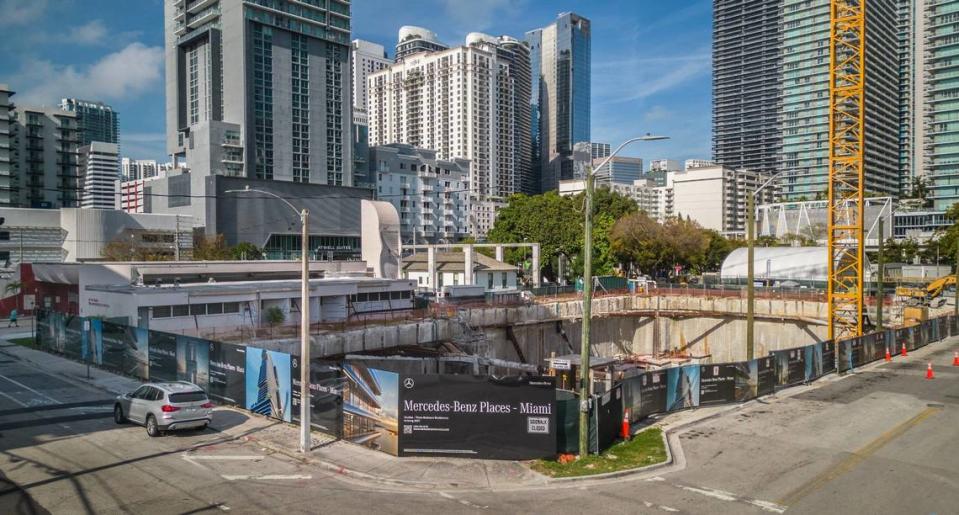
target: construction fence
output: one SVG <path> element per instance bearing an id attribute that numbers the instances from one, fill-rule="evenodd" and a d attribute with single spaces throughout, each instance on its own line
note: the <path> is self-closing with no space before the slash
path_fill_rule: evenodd
<path id="1" fill-rule="evenodd" d="M 578 441 L 579 397 L 556 387 L 555 378 L 527 371 L 504 377 L 493 377 L 493 369 L 463 358 L 407 360 L 349 356 L 341 361 L 311 360 L 311 425 L 314 430 L 398 456 L 449 456 L 501 459 L 530 459 L 577 451 Z M 254 413 L 293 423 L 299 421 L 301 381 L 298 355 L 162 332 L 50 311 L 38 311 L 34 341 L 38 348 L 145 381 L 188 381 L 203 387 L 215 402 L 246 409 Z M 829 373 L 845 372 L 886 356 L 911 351 L 959 333 L 956 317 L 949 315 L 908 327 L 886 330 L 839 342 L 828 341 L 774 352 L 764 357 L 742 362 L 690 365 L 647 371 L 622 380 L 590 400 L 590 450 L 600 452 L 617 440 L 624 417 L 635 423 L 652 415 L 725 403 L 742 403 L 794 385 L 809 383 Z"/>

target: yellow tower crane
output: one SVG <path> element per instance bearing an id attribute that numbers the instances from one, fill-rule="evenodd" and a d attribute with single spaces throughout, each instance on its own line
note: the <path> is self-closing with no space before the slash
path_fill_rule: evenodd
<path id="1" fill-rule="evenodd" d="M 830 72 L 828 226 L 828 241 L 829 253 L 827 294 L 830 340 L 859 336 L 863 333 L 864 231 L 864 159 L 866 6 L 867 0 L 831 0 L 830 37 Z"/>

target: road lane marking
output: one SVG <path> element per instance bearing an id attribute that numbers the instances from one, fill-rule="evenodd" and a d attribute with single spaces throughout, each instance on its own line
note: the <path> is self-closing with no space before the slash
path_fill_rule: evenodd
<path id="1" fill-rule="evenodd" d="M 11 379 L 1 374 L 0 373 L 0 378 L 10 382 L 36 394 L 49 400 L 55 404 L 60 404 L 60 402 L 45 394 L 27 386 L 17 381 Z"/>
<path id="2" fill-rule="evenodd" d="M 221 475 L 222 478 L 229 481 L 246 480 L 297 480 L 312 479 L 312 475 Z"/>
<path id="3" fill-rule="evenodd" d="M 22 402 L 14 397 L 9 395 L 2 391 L 0 391 L 0 395 L 7 398 L 12 401 L 21 406 L 25 408 L 30 408 L 31 406 Z"/>
<path id="4" fill-rule="evenodd" d="M 443 498 L 457 502 L 462 505 L 471 508 L 479 510 L 484 510 L 488 508 L 488 506 L 481 506 L 473 503 L 469 501 L 457 498 L 450 494 L 441 491 L 437 493 Z"/>
<path id="5" fill-rule="evenodd" d="M 734 502 L 738 500 L 735 496 L 727 492 L 704 488 L 700 488 L 682 485 L 678 485 L 681 489 L 728 502 Z"/>
<path id="6" fill-rule="evenodd" d="M 183 455 L 183 459 L 187 460 L 222 461 L 244 460 L 253 461 L 259 461 L 267 457 L 266 456 L 256 455 L 190 455 Z"/>
<path id="7" fill-rule="evenodd" d="M 941 410 L 940 408 L 928 407 L 908 420 L 890 429 L 863 447 L 849 455 L 833 467 L 824 471 L 805 484 L 801 486 L 778 501 L 778 505 L 791 506 L 806 496 L 821 488 L 828 483 L 853 470 L 861 463 L 873 455 L 886 445 L 904 434 L 910 429 L 918 425 L 934 414 Z"/>
<path id="8" fill-rule="evenodd" d="M 769 512 L 781 514 L 786 511 L 786 506 L 771 502 L 741 497 L 733 493 L 721 490 L 703 487 L 697 487 L 679 484 L 672 484 L 674 486 L 683 490 L 726 502 L 738 502 L 748 504 Z"/>

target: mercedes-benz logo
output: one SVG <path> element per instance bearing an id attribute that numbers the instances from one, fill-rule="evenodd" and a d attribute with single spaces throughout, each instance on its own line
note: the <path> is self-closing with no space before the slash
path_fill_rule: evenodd
<path id="1" fill-rule="evenodd" d="M 295 358 L 292 359 L 292 364 L 293 368 L 297 368 L 298 366 L 298 360 Z"/>
<path id="2" fill-rule="evenodd" d="M 405 388 L 410 389 L 414 387 L 414 380 L 411 378 L 407 378 L 404 380 L 404 384 Z"/>

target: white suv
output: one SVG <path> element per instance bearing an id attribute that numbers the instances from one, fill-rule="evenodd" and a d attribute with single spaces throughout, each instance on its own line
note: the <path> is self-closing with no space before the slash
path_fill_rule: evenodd
<path id="1" fill-rule="evenodd" d="M 117 397 L 114 409 L 114 418 L 117 425 L 128 421 L 145 426 L 149 436 L 154 437 L 159 436 L 163 431 L 183 429 L 204 429 L 211 423 L 213 404 L 209 401 L 205 392 L 197 385 L 187 382 L 162 382 L 144 384 L 134 391 Z"/>

